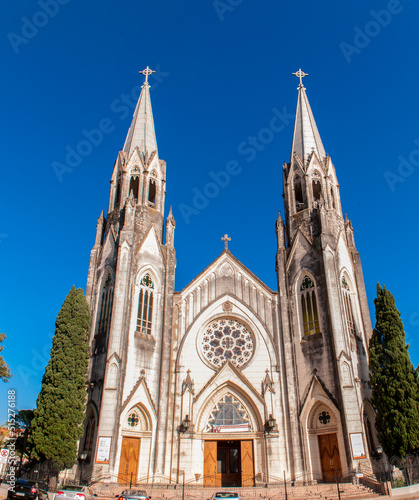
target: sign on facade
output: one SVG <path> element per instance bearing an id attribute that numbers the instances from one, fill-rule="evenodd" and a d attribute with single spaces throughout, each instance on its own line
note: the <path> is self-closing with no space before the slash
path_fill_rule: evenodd
<path id="1" fill-rule="evenodd" d="M 362 433 L 354 433 L 350 434 L 350 440 L 351 442 L 353 459 L 361 459 L 366 458 L 366 457 L 363 438 Z"/>
<path id="2" fill-rule="evenodd" d="M 96 463 L 109 463 L 110 450 L 111 442 L 111 437 L 99 437 L 97 450 Z"/>
<path id="3" fill-rule="evenodd" d="M 8 459 L 9 453 L 9 449 L 1 449 L 0 452 L 0 464 L 6 464 Z"/>
<path id="4" fill-rule="evenodd" d="M 227 433 L 240 432 L 249 432 L 250 428 L 249 424 L 238 424 L 236 425 L 213 425 L 213 432 L 216 433 L 222 433 L 229 432 Z"/>

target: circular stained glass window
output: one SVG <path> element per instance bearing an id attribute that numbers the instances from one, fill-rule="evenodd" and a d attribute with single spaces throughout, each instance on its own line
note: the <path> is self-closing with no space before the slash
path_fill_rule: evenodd
<path id="1" fill-rule="evenodd" d="M 127 420 L 129 425 L 132 427 L 134 427 L 138 425 L 139 420 L 138 415 L 134 412 L 129 415 Z"/>
<path id="2" fill-rule="evenodd" d="M 323 425 L 327 425 L 329 422 L 331 418 L 329 413 L 325 411 L 322 411 L 319 415 L 319 420 Z"/>
<path id="3" fill-rule="evenodd" d="M 207 326 L 202 335 L 202 352 L 205 359 L 212 365 L 216 367 L 222 367 L 229 359 L 236 367 L 241 367 L 249 361 L 254 351 L 254 340 L 253 336 L 247 327 L 238 321 L 230 319 L 221 319 L 212 322 Z"/>

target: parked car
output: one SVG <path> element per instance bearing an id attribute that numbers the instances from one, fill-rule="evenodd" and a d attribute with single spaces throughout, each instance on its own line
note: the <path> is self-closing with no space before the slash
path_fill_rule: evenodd
<path id="1" fill-rule="evenodd" d="M 97 495 L 91 495 L 89 491 L 88 492 L 88 487 L 79 485 L 66 485 L 61 488 L 55 493 L 54 500 L 92 500 Z"/>
<path id="2" fill-rule="evenodd" d="M 9 489 L 7 497 L 8 500 L 24 499 L 31 500 L 48 500 L 48 487 L 46 483 L 35 481 L 28 480 L 20 478 L 16 482 L 13 488 Z"/>
<path id="3" fill-rule="evenodd" d="M 211 500 L 223 500 L 227 499 L 234 500 L 241 500 L 241 499 L 240 495 L 236 492 L 228 491 L 219 491 L 214 493 Z"/>
<path id="4" fill-rule="evenodd" d="M 118 500 L 151 500 L 151 496 L 148 496 L 147 492 L 144 490 L 126 489 L 118 496 Z"/>

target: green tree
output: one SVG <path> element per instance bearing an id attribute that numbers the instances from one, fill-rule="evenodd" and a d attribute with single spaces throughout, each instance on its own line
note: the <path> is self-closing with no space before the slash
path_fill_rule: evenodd
<path id="1" fill-rule="evenodd" d="M 396 307 L 394 298 L 389 290 L 377 283 L 377 297 L 374 302 L 375 307 L 376 322 L 370 342 L 370 360 L 369 367 L 371 376 L 372 392 L 372 403 L 376 410 L 376 427 L 379 440 L 388 457 L 396 456 L 403 457 L 419 448 L 419 396 L 417 378 L 417 373 L 411 362 L 405 339 L 404 327 L 399 312 Z"/>
<path id="2" fill-rule="evenodd" d="M 16 428 L 20 431 L 17 437 L 15 446 L 17 451 L 21 453 L 21 463 L 23 459 L 26 452 L 29 433 L 30 428 L 34 415 L 34 411 L 30 409 L 26 409 L 24 410 L 19 410 L 16 415 L 15 420 Z"/>
<path id="3" fill-rule="evenodd" d="M 10 373 L 10 369 L 1 355 L 0 357 L 0 379 L 6 382 L 12 377 L 12 374 Z M 0 334 L 0 344 L 2 344 L 6 338 L 6 336 L 4 333 Z M 0 345 L 0 352 L 4 350 L 4 346 Z"/>
<path id="4" fill-rule="evenodd" d="M 46 459 L 61 469 L 69 468 L 73 466 L 77 458 L 77 442 L 83 434 L 82 424 L 84 415 L 86 396 L 86 389 L 85 385 L 89 358 L 89 348 L 88 335 L 91 319 L 89 308 L 82 289 L 77 289 L 73 286 L 66 298 L 57 317 L 55 333 L 52 343 L 51 356 L 43 377 L 41 390 L 37 400 L 37 404 L 31 426 L 29 442 L 32 457 L 42 461 Z"/>

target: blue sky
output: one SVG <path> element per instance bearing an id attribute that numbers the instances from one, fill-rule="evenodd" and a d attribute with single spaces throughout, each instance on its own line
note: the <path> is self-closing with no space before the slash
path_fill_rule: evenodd
<path id="1" fill-rule="evenodd" d="M 419 364 L 419 312 L 417 292 L 411 290 L 411 277 L 415 269 L 418 239 L 415 218 L 419 172 L 419 98 L 416 90 L 419 74 L 417 62 L 419 5 L 411 0 L 369 1 L 286 2 L 246 0 L 155 0 L 151 2 L 133 1 L 22 0 L 5 5 L 0 20 L 0 52 L 3 69 L 0 102 L 2 120 L 1 147 L 1 196 L 0 249 L 1 256 L 0 331 L 8 334 L 3 354 L 15 377 L 8 384 L 0 383 L 0 419 L 6 420 L 7 389 L 16 388 L 18 409 L 34 407 L 50 348 L 56 314 L 72 285 L 85 288 L 90 251 L 94 243 L 97 216 L 107 208 L 110 177 L 118 151 L 122 148 L 133 111 L 131 102 L 144 78 L 137 73 L 148 65 L 158 72 L 150 78 L 152 103 L 160 158 L 167 161 L 166 214 L 171 204 L 176 221 L 175 244 L 177 255 L 176 290 L 181 289 L 223 251 L 222 234 L 231 235 L 230 251 L 271 288 L 276 290 L 275 260 L 276 242 L 274 227 L 278 209 L 282 209 L 282 163 L 289 160 L 298 81 L 292 74 L 300 68 L 309 74 L 304 83 L 326 151 L 330 154 L 340 183 L 342 204 L 354 226 L 356 244 L 361 256 L 371 313 L 377 280 L 391 290 L 401 313 L 413 363 Z M 230 161 L 238 162 L 240 172 L 207 203 L 188 218 L 181 210 L 211 182 L 211 173 L 223 172 Z M 64 163 L 68 151 L 77 147 L 87 137 L 96 137 L 86 154 L 58 179 L 51 164 Z M 284 130 L 270 135 L 256 152 L 244 154 L 252 137 L 261 135 L 277 111 L 286 117 Z M 91 131 L 102 126 L 104 119 L 108 125 L 100 138 Z"/>

